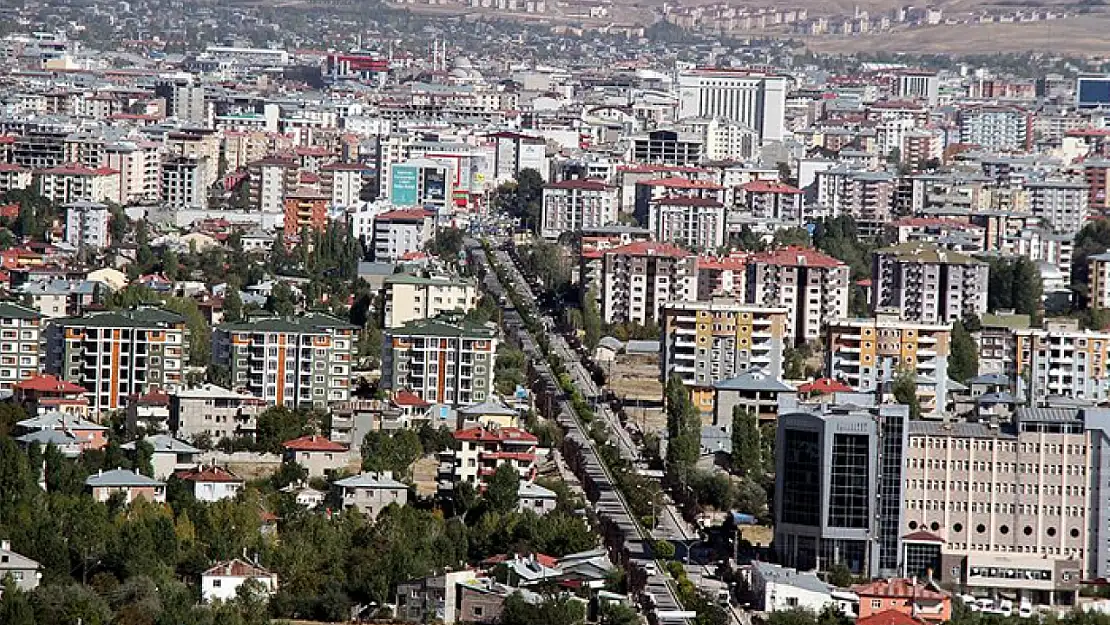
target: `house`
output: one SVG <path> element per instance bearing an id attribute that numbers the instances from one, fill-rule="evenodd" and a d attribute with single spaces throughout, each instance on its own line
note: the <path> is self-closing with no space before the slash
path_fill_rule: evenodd
<path id="1" fill-rule="evenodd" d="M 11 550 L 10 540 L 0 540 L 0 581 L 9 576 L 18 588 L 25 592 L 33 590 L 38 587 L 41 578 L 40 563 L 21 555 Z M 0 588 L 0 595 L 2 595 L 2 588 Z"/>
<path id="2" fill-rule="evenodd" d="M 518 490 L 518 508 L 519 512 L 531 511 L 538 515 L 544 515 L 556 509 L 557 499 L 556 493 L 533 482 L 525 482 L 521 481 Z"/>
<path id="3" fill-rule="evenodd" d="M 92 494 L 94 499 L 99 502 L 106 502 L 117 493 L 123 493 L 125 503 L 130 503 L 140 498 L 156 502 L 166 502 L 165 483 L 123 468 L 107 471 L 102 470 L 86 479 L 85 484 Z"/>
<path id="4" fill-rule="evenodd" d="M 441 487 L 448 488 L 456 482 L 466 481 L 478 488 L 494 473 L 500 464 L 507 464 L 516 470 L 523 481 L 530 481 L 535 478 L 537 467 L 536 453 L 539 439 L 527 431 L 513 427 L 501 428 L 497 427 L 485 428 L 477 427 L 454 432 L 457 449 L 442 452 L 438 476 Z"/>
<path id="5" fill-rule="evenodd" d="M 87 417 L 89 406 L 84 387 L 58 378 L 48 374 L 36 374 L 13 385 L 13 396 L 16 402 L 20 404 L 32 415 L 41 415 L 45 413 L 55 411 Z"/>
<path id="6" fill-rule="evenodd" d="M 737 376 L 717 382 L 713 385 L 714 397 L 714 425 L 723 426 L 731 426 L 733 411 L 737 406 L 754 414 L 761 420 L 772 420 L 778 415 L 778 399 L 780 394 L 796 392 L 793 387 L 759 369 L 745 371 Z"/>
<path id="7" fill-rule="evenodd" d="M 253 580 L 262 586 L 267 595 L 271 596 L 276 592 L 278 583 L 277 575 L 263 568 L 240 559 L 233 559 L 228 561 L 220 562 L 202 573 L 201 578 L 202 601 L 209 603 L 217 600 L 226 601 L 236 597 L 239 587 L 249 580 Z"/>
<path id="8" fill-rule="evenodd" d="M 496 427 L 508 428 L 518 426 L 519 415 L 516 411 L 509 408 L 496 399 L 490 399 L 481 403 L 458 408 L 458 423 L 456 429 L 460 430 L 468 428 L 479 427 L 483 428 Z"/>
<path id="9" fill-rule="evenodd" d="M 177 471 L 174 475 L 188 485 L 196 500 L 206 502 L 211 502 L 233 498 L 243 489 L 244 481 L 226 469 L 214 466 L 206 467 L 202 465 L 195 468 Z"/>
<path id="10" fill-rule="evenodd" d="M 307 470 L 310 477 L 322 477 L 335 470 L 346 467 L 349 461 L 349 455 L 347 446 L 332 441 L 323 436 L 313 435 L 308 435 L 283 443 L 285 462 L 295 462 L 302 465 Z"/>
<path id="11" fill-rule="evenodd" d="M 894 609 L 890 609 L 885 611 L 876 613 L 869 616 L 856 619 L 856 625 L 922 625 L 923 621 L 906 614 L 904 612 Z"/>
<path id="12" fill-rule="evenodd" d="M 800 572 L 795 569 L 753 560 L 747 572 L 750 577 L 748 581 L 753 599 L 753 607 L 765 612 L 773 612 L 782 610 L 803 609 L 818 613 L 827 607 L 835 604 L 832 587 L 819 579 L 814 572 Z"/>
<path id="13" fill-rule="evenodd" d="M 127 408 L 126 425 L 129 432 L 136 432 L 141 431 L 150 434 L 168 432 L 170 396 L 164 391 L 156 387 L 150 387 L 146 393 L 133 395 L 127 400 Z"/>
<path id="14" fill-rule="evenodd" d="M 339 489 L 344 508 L 355 507 L 372 518 L 376 517 L 384 508 L 392 504 L 403 506 L 407 504 L 408 498 L 408 486 L 394 479 L 391 471 L 386 471 L 379 473 L 368 472 L 336 481 L 333 485 Z"/>
<path id="15" fill-rule="evenodd" d="M 98 450 L 107 445 L 107 428 L 76 415 L 54 411 L 18 422 L 17 426 L 22 432 L 27 433 L 44 430 L 54 430 L 68 432 L 81 441 L 82 450 Z"/>
<path id="16" fill-rule="evenodd" d="M 281 490 L 281 492 L 294 495 L 296 504 L 309 509 L 314 509 L 323 503 L 326 497 L 326 493 L 306 486 L 294 484 L 290 484 Z"/>
<path id="17" fill-rule="evenodd" d="M 608 553 L 604 547 L 582 552 L 568 554 L 559 559 L 557 565 L 561 579 L 564 583 L 575 582 L 595 589 L 604 587 L 614 568 L 613 564 L 609 559 Z"/>
<path id="18" fill-rule="evenodd" d="M 859 618 L 863 619 L 890 610 L 895 610 L 928 623 L 940 623 L 950 621 L 952 613 L 952 595 L 933 584 L 913 578 L 893 578 L 885 580 L 878 580 L 870 583 L 853 586 L 852 590 L 859 596 Z"/>
<path id="19" fill-rule="evenodd" d="M 462 571 L 449 571 L 439 575 L 398 583 L 396 594 L 396 618 L 401 621 L 419 623 L 438 621 L 446 625 L 469 620 L 458 616 L 458 585 L 475 578 L 475 572 L 467 570 Z"/>
<path id="20" fill-rule="evenodd" d="M 84 447 L 84 442 L 70 432 L 62 430 L 38 430 L 19 436 L 15 440 L 25 449 L 29 449 L 33 444 L 45 449 L 48 445 L 54 445 L 66 458 L 76 458 L 80 456 Z"/>
<path id="21" fill-rule="evenodd" d="M 165 434 L 158 434 L 141 439 L 153 447 L 152 465 L 155 479 L 165 479 L 177 471 L 190 468 L 196 465 L 196 456 L 201 455 L 201 450 Z M 123 450 L 135 451 L 138 440 L 120 445 Z"/>
<path id="22" fill-rule="evenodd" d="M 542 601 L 542 597 L 535 593 L 499 583 L 493 579 L 485 577 L 476 577 L 459 583 L 456 590 L 458 599 L 457 622 L 484 624 L 491 624 L 499 622 L 505 599 L 515 592 L 520 592 L 525 599 L 530 602 Z"/>

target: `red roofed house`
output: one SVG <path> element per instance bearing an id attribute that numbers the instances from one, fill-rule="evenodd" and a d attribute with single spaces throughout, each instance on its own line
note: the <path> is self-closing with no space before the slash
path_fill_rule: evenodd
<path id="1" fill-rule="evenodd" d="M 374 255 L 374 261 L 387 262 L 395 261 L 410 252 L 423 250 L 427 242 L 433 238 L 435 233 L 435 213 L 419 208 L 389 211 L 378 215 L 374 218 L 371 245 Z"/>
<path id="2" fill-rule="evenodd" d="M 186 483 L 198 501 L 211 502 L 233 498 L 243 489 L 244 481 L 226 469 L 214 466 L 206 467 L 202 465 L 192 469 L 188 469 L 175 472 L 175 476 Z"/>
<path id="3" fill-rule="evenodd" d="M 859 598 L 858 618 L 862 620 L 889 610 L 894 610 L 929 623 L 948 622 L 951 618 L 951 595 L 932 584 L 928 584 L 915 579 L 894 578 L 851 587 Z"/>
<path id="4" fill-rule="evenodd" d="M 535 478 L 537 470 L 536 453 L 538 438 L 524 430 L 513 427 L 478 427 L 456 431 L 454 435 L 458 449 L 442 452 L 439 476 L 440 483 L 468 482 L 476 486 L 484 483 L 501 464 L 508 464 L 518 472 L 522 481 L 531 481 Z"/>
<path id="5" fill-rule="evenodd" d="M 403 416 L 410 418 L 423 416 L 427 410 L 432 404 L 424 400 L 414 393 L 408 390 L 403 389 L 395 393 L 391 401 L 401 412 Z"/>
<path id="6" fill-rule="evenodd" d="M 267 595 L 271 595 L 277 591 L 277 576 L 269 571 L 240 559 L 236 559 L 219 563 L 202 573 L 201 580 L 202 600 L 207 603 L 215 601 L 227 601 L 235 598 L 239 587 L 248 580 L 252 580 L 259 584 Z"/>
<path id="7" fill-rule="evenodd" d="M 821 338 L 825 327 L 830 320 L 847 317 L 850 288 L 850 271 L 848 266 L 835 258 L 809 248 L 787 247 L 764 253 L 755 254 L 748 260 L 747 287 L 747 302 L 768 306 L 782 306 L 788 308 L 787 338 L 794 346 Z"/>
<path id="8" fill-rule="evenodd" d="M 852 392 L 853 390 L 850 386 L 843 382 L 827 378 L 818 378 L 812 382 L 800 385 L 796 390 L 801 394 L 830 394 L 840 392 Z"/>
<path id="9" fill-rule="evenodd" d="M 58 411 L 82 417 L 88 417 L 89 402 L 85 396 L 86 391 L 84 387 L 47 374 L 35 375 L 13 385 L 14 400 L 24 406 L 29 415 L 40 415 L 49 412 Z"/>
<path id="10" fill-rule="evenodd" d="M 66 204 L 80 200 L 95 202 L 115 201 L 119 199 L 120 185 L 120 176 L 118 171 L 110 168 L 100 168 L 94 169 L 75 164 L 70 164 L 39 171 L 40 185 L 40 194 L 57 204 Z"/>
<path id="11" fill-rule="evenodd" d="M 543 190 L 540 235 L 547 239 L 557 239 L 561 233 L 595 228 L 615 223 L 617 219 L 618 201 L 618 188 L 601 180 L 589 179 L 572 179 L 546 185 Z"/>
<path id="12" fill-rule="evenodd" d="M 803 194 L 801 190 L 783 183 L 766 181 L 753 181 L 739 187 L 740 192 L 736 196 L 737 204 L 746 211 L 745 216 L 753 219 L 761 225 L 769 224 L 771 230 L 782 227 L 800 226 L 802 222 L 802 206 Z"/>
<path id="13" fill-rule="evenodd" d="M 604 251 L 600 289 L 598 295 L 602 316 L 606 323 L 621 323 L 630 322 L 646 325 L 659 322 L 661 306 L 670 300 L 691 301 L 697 298 L 697 257 L 691 253 L 669 244 L 641 241 Z"/>
<path id="14" fill-rule="evenodd" d="M 349 464 L 350 458 L 347 446 L 339 443 L 334 442 L 325 437 L 316 435 L 308 435 L 283 443 L 285 462 L 296 462 L 306 468 L 310 477 L 322 477 L 338 469 L 344 468 Z"/>
<path id="15" fill-rule="evenodd" d="M 915 618 L 900 611 L 895 609 L 890 609 L 885 611 L 879 612 L 866 617 L 856 619 L 856 625 L 923 625 L 923 621 Z"/>

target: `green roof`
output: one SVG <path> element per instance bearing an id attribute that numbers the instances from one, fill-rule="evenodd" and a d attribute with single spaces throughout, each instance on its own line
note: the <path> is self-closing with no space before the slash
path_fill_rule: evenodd
<path id="1" fill-rule="evenodd" d="M 36 310 L 11 302 L 0 302 L 0 318 L 17 319 L 40 319 L 44 316 Z"/>
<path id="2" fill-rule="evenodd" d="M 317 333 L 333 329 L 339 329 L 358 330 L 357 326 L 351 324 L 335 316 L 317 313 L 309 313 L 296 317 L 264 317 L 246 321 L 241 321 L 222 324 L 217 329 L 232 332 L 271 332 L 294 333 Z"/>
<path id="3" fill-rule="evenodd" d="M 450 323 L 437 319 L 421 319 L 406 323 L 403 327 L 390 330 L 390 334 L 396 336 L 424 336 L 492 338 L 496 335 L 496 331 L 491 327 L 467 321 L 462 321 L 458 323 Z"/>
<path id="4" fill-rule="evenodd" d="M 445 277 L 441 277 L 431 278 L 405 273 L 391 275 L 384 280 L 384 284 L 401 284 L 424 285 L 437 285 L 441 286 L 456 285 L 463 286 L 473 284 L 468 280 Z"/>
<path id="5" fill-rule="evenodd" d="M 992 314 L 988 313 L 981 316 L 981 325 L 984 327 L 999 327 L 1013 329 L 1026 329 L 1031 327 L 1031 316 L 1027 314 Z"/>
<path id="6" fill-rule="evenodd" d="M 110 328 L 123 327 L 144 328 L 183 324 L 187 321 L 182 315 L 165 309 L 144 307 L 132 310 L 93 312 L 80 317 L 72 317 L 57 319 L 52 322 L 64 327 L 95 327 Z"/>
<path id="7" fill-rule="evenodd" d="M 875 254 L 894 255 L 900 260 L 914 262 L 952 264 L 969 264 L 980 265 L 985 263 L 965 254 L 942 249 L 935 245 L 917 242 L 907 242 L 877 250 Z"/>

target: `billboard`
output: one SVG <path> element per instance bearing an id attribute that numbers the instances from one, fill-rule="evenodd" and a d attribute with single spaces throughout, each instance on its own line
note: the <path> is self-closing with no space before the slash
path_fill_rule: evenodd
<path id="1" fill-rule="evenodd" d="M 1110 76 L 1079 76 L 1077 80 L 1077 107 L 1084 108 L 1110 107 Z"/>
<path id="2" fill-rule="evenodd" d="M 418 190 L 419 168 L 397 165 L 392 168 L 391 173 L 390 198 L 391 203 L 396 206 L 416 206 L 418 202 Z"/>
<path id="3" fill-rule="evenodd" d="M 424 200 L 427 202 L 443 202 L 446 197 L 447 182 L 445 170 L 428 168 L 424 170 Z"/>

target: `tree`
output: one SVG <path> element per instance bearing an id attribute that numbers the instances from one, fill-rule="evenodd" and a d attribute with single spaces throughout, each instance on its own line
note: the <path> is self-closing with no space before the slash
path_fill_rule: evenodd
<path id="1" fill-rule="evenodd" d="M 181 267 L 178 253 L 172 249 L 167 249 L 163 252 L 162 259 L 162 266 L 165 277 L 172 281 L 176 281 L 179 276 Z"/>
<path id="2" fill-rule="evenodd" d="M 243 303 L 238 285 L 229 282 L 224 296 L 223 305 L 224 321 L 229 323 L 239 321 L 243 318 Z"/>
<path id="3" fill-rule="evenodd" d="M 668 436 L 667 455 L 667 471 L 684 473 L 696 463 L 700 453 L 701 427 L 700 410 L 690 401 L 690 396 L 681 379 L 676 375 L 669 379 L 665 388 L 665 392 Z"/>
<path id="4" fill-rule="evenodd" d="M 265 309 L 281 317 L 291 317 L 295 314 L 296 308 L 295 298 L 292 290 L 290 286 L 284 282 L 279 281 L 274 286 L 266 302 Z"/>
<path id="5" fill-rule="evenodd" d="M 505 599 L 499 621 L 500 625 L 577 625 L 585 620 L 585 611 L 583 603 L 567 595 L 551 596 L 545 597 L 542 602 L 534 603 L 524 599 L 520 592 L 514 592 Z"/>
<path id="6" fill-rule="evenodd" d="M 194 366 L 207 366 L 211 361 L 211 328 L 206 318 L 193 298 L 187 297 L 166 297 L 163 304 L 166 309 L 179 314 L 185 318 L 186 325 L 189 331 L 189 363 Z"/>
<path id="7" fill-rule="evenodd" d="M 603 625 L 638 625 L 642 622 L 641 617 L 637 611 L 631 607 L 623 603 L 617 602 L 607 602 L 602 605 L 600 612 L 600 623 Z"/>
<path id="8" fill-rule="evenodd" d="M 0 595 L 0 623 L 7 625 L 36 625 L 34 610 L 28 595 L 17 586 L 14 580 L 6 576 L 2 580 L 2 595 Z"/>
<path id="9" fill-rule="evenodd" d="M 1010 309 L 1019 314 L 1025 314 L 1037 317 L 1040 313 L 1042 306 L 1043 285 L 1037 264 L 1023 255 L 1011 258 L 1000 258 L 991 260 L 989 266 L 988 297 L 988 309 L 992 311 Z"/>
<path id="10" fill-rule="evenodd" d="M 948 359 L 948 373 L 949 377 L 961 383 L 965 383 L 970 379 L 978 375 L 978 355 L 979 351 L 976 343 L 961 321 L 955 321 L 951 336 L 951 342 Z"/>
<path id="11" fill-rule="evenodd" d="M 1081 230 L 1076 234 L 1072 259 L 1071 281 L 1073 286 L 1084 301 L 1088 301 L 1089 277 L 1089 256 L 1103 253 L 1110 249 L 1110 220 L 1102 219 L 1094 219 L 1087 222 Z"/>
<path id="12" fill-rule="evenodd" d="M 135 445 L 136 460 L 135 463 L 136 469 L 143 475 L 150 477 L 154 476 L 153 462 L 154 448 L 152 444 L 144 439 L 140 439 Z"/>
<path id="13" fill-rule="evenodd" d="M 601 337 L 602 321 L 597 301 L 597 294 L 595 288 L 590 288 L 587 292 L 584 298 L 582 315 L 584 330 L 585 331 L 584 340 L 586 347 L 592 351 L 596 348 Z"/>
<path id="14" fill-rule="evenodd" d="M 842 563 L 835 563 L 828 571 L 827 580 L 829 584 L 841 588 L 849 588 L 854 582 L 853 576 L 849 568 Z"/>
<path id="15" fill-rule="evenodd" d="M 303 436 L 309 432 L 305 416 L 284 406 L 272 406 L 260 413 L 257 419 L 257 423 L 255 448 L 260 451 L 279 454 L 283 452 L 282 443 Z"/>
<path id="16" fill-rule="evenodd" d="M 484 496 L 486 501 L 492 510 L 503 514 L 513 511 L 518 507 L 520 479 L 518 472 L 509 463 L 501 463 L 489 478 Z"/>
<path id="17" fill-rule="evenodd" d="M 917 393 L 917 384 L 915 372 L 911 369 L 905 369 L 898 373 L 893 381 L 892 388 L 892 393 L 896 401 L 901 404 L 909 406 L 911 420 L 921 418 L 921 409 L 919 399 Z"/>
<path id="18" fill-rule="evenodd" d="M 436 256 L 445 262 L 455 266 L 459 262 L 460 255 L 463 250 L 463 232 L 457 228 L 451 227 L 449 228 L 443 228 L 438 231 L 432 240 L 428 242 L 427 249 L 429 253 Z"/>
<path id="19" fill-rule="evenodd" d="M 768 512 L 768 503 L 767 490 L 755 479 L 749 476 L 741 478 L 736 489 L 735 508 L 758 518 L 767 518 Z"/>
<path id="20" fill-rule="evenodd" d="M 419 436 L 414 430 L 404 429 L 391 433 L 375 430 L 369 432 L 365 435 L 362 446 L 363 470 L 376 472 L 390 471 L 399 476 L 404 477 L 409 475 L 412 465 L 422 456 L 423 450 Z"/>
<path id="21" fill-rule="evenodd" d="M 656 540 L 652 545 L 653 554 L 656 558 L 664 560 L 670 560 L 674 558 L 676 553 L 676 549 L 674 544 L 667 540 Z"/>
<path id="22" fill-rule="evenodd" d="M 758 476 L 762 471 L 763 465 L 761 455 L 762 449 L 758 419 L 752 411 L 740 406 L 733 407 L 731 436 L 732 442 L 732 461 L 733 469 L 746 476 Z"/>

